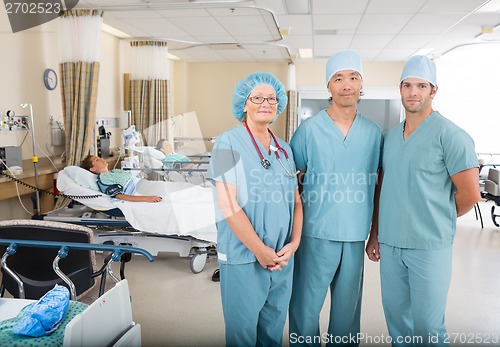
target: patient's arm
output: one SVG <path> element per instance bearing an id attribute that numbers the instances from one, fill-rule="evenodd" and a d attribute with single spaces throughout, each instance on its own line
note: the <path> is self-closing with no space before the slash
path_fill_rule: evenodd
<path id="1" fill-rule="evenodd" d="M 135 202 L 159 202 L 163 199 L 159 196 L 143 196 L 124 194 L 117 194 L 114 198 L 126 201 Z"/>

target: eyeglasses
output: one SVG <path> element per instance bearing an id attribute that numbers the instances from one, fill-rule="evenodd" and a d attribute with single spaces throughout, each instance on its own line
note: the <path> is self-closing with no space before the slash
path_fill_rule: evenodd
<path id="1" fill-rule="evenodd" d="M 274 96 L 268 97 L 267 98 L 260 96 L 255 96 L 247 98 L 253 103 L 256 104 L 263 104 L 266 99 L 270 105 L 274 105 L 278 103 L 278 99 Z"/>

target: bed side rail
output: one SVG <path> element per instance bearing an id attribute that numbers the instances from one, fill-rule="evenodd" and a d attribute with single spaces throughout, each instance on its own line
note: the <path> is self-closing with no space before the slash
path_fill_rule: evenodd
<path id="1" fill-rule="evenodd" d="M 89 244 L 69 242 L 46 241 L 26 240 L 4 239 L 0 239 L 0 244 L 8 245 L 6 251 L 1 259 L 1 267 L 17 282 L 19 290 L 19 297 L 24 300 L 25 296 L 24 287 L 22 280 L 7 266 L 7 258 L 15 254 L 18 248 L 24 246 L 47 248 L 59 248 L 57 255 L 54 259 L 53 264 L 53 268 L 55 272 L 64 282 L 68 284 L 71 294 L 71 300 L 76 300 L 76 289 L 73 283 L 60 269 L 58 264 L 60 259 L 64 259 L 68 254 L 70 250 L 80 250 L 97 251 L 112 252 L 111 260 L 107 266 L 107 272 L 114 281 L 118 282 L 119 280 L 113 273 L 111 269 L 112 262 L 119 262 L 123 253 L 134 253 L 145 256 L 152 263 L 154 260 L 153 256 L 147 251 L 141 248 L 119 245 L 97 244 Z"/>

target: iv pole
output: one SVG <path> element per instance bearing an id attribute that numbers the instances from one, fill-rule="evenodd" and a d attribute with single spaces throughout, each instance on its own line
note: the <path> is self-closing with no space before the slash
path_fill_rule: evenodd
<path id="1" fill-rule="evenodd" d="M 32 104 L 25 103 L 20 105 L 23 109 L 29 106 L 31 123 L 31 127 L 32 141 L 33 152 L 32 161 L 34 165 L 35 184 L 36 190 L 35 194 L 36 196 L 36 202 L 34 208 L 34 214 L 32 219 L 41 220 L 42 216 L 40 212 L 40 197 L 39 186 L 38 163 L 38 158 L 36 154 L 35 133 Z"/>

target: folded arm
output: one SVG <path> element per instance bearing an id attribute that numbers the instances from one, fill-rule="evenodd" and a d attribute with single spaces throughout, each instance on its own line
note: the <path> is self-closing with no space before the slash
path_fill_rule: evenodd
<path id="1" fill-rule="evenodd" d="M 457 216 L 459 217 L 465 214 L 473 208 L 474 206 L 481 198 L 479 187 L 479 171 L 477 167 L 469 169 L 460 172 L 450 177 L 451 178 L 457 190 L 455 194 L 455 200 L 457 212 Z"/>

